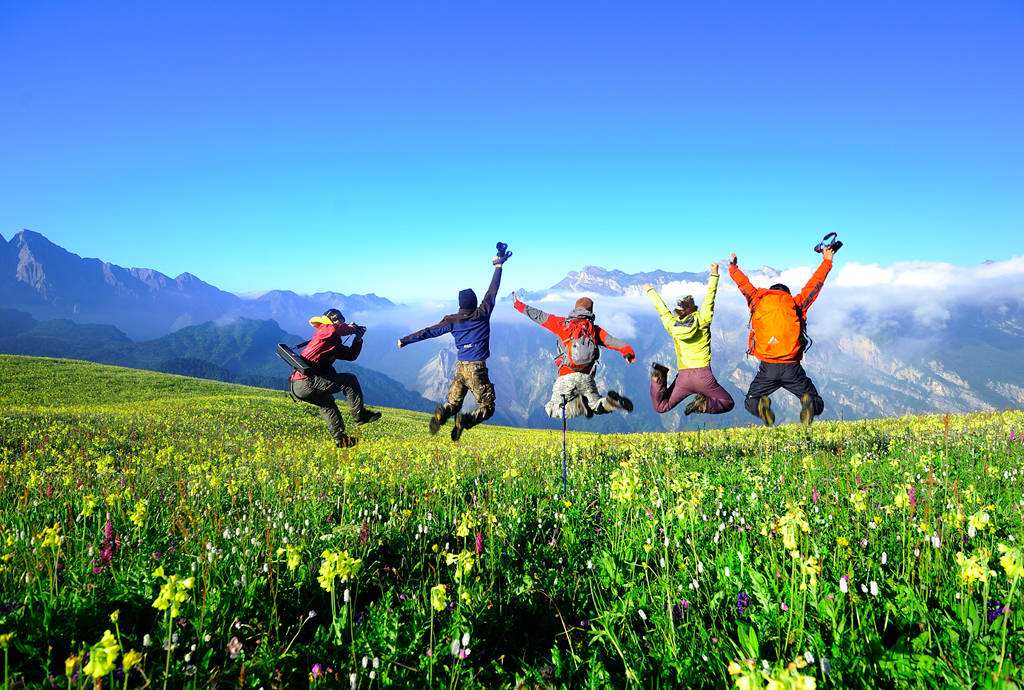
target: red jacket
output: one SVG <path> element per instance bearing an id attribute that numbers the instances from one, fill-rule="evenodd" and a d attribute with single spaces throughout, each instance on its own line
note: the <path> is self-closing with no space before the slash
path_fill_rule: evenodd
<path id="1" fill-rule="evenodd" d="M 341 354 L 349 351 L 341 342 L 342 337 L 356 334 L 357 330 L 351 325 L 345 323 L 337 324 L 332 323 L 324 317 L 314 317 L 310 320 L 310 324 L 314 329 L 314 334 L 300 354 L 305 359 L 317 366 L 327 370 Z M 294 381 L 306 378 L 301 372 L 296 371 L 291 375 L 290 380 Z"/>
<path id="2" fill-rule="evenodd" d="M 517 298 L 513 303 L 516 310 L 527 315 L 534 322 L 555 334 L 564 347 L 567 345 L 566 340 L 569 336 L 569 317 L 551 315 L 533 307 L 528 306 Z M 598 345 L 614 350 L 622 354 L 627 361 L 633 361 L 636 354 L 630 345 L 614 337 L 595 323 L 594 330 Z M 579 369 L 569 366 L 567 362 L 568 358 L 563 356 L 558 359 L 559 370 L 558 375 L 562 376 L 573 373 L 581 373 Z"/>
<path id="3" fill-rule="evenodd" d="M 730 264 L 729 273 L 746 300 L 752 316 L 752 323 L 756 324 L 757 310 L 763 298 L 770 295 L 788 302 L 792 301 L 792 306 L 786 309 L 792 311 L 791 317 L 793 321 L 791 328 L 801 333 L 801 344 L 804 325 L 803 321 L 809 308 L 816 300 L 833 265 L 832 261 L 824 259 L 799 294 L 793 297 L 782 291 L 755 287 L 737 264 Z M 773 357 L 768 355 L 759 347 L 752 328 L 748 338 L 748 352 L 760 360 L 769 363 L 784 363 L 797 362 L 802 359 L 803 349 L 802 344 L 794 347 L 794 351 L 782 357 Z"/>

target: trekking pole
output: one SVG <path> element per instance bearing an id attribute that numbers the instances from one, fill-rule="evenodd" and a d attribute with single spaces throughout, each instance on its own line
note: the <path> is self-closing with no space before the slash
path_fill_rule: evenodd
<path id="1" fill-rule="evenodd" d="M 562 454 L 563 464 L 563 499 L 567 494 L 567 422 L 566 407 L 567 403 L 566 396 L 563 395 L 561 407 L 562 415 L 562 432 L 563 450 Z"/>

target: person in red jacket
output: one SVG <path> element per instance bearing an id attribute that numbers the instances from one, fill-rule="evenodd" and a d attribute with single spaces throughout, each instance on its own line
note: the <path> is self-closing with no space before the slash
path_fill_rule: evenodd
<path id="1" fill-rule="evenodd" d="M 595 414 L 607 414 L 617 409 L 632 412 L 633 402 L 612 389 L 602 397 L 597 390 L 594 373 L 600 354 L 599 346 L 617 351 L 631 364 L 636 360 L 635 352 L 630 345 L 616 338 L 595 323 L 592 300 L 586 297 L 578 299 L 572 312 L 566 317 L 551 315 L 522 303 L 513 292 L 513 307 L 539 325 L 555 334 L 559 338 L 560 354 L 556 360 L 558 375 L 549 401 L 545 406 L 546 413 L 553 418 L 561 418 L 563 406 L 567 417 L 583 415 L 589 418 Z"/>
<path id="2" fill-rule="evenodd" d="M 347 398 L 353 419 L 358 426 L 381 419 L 381 413 L 364 409 L 363 394 L 358 380 L 353 374 L 336 372 L 332 366 L 335 360 L 354 361 L 360 353 L 363 342 L 364 327 L 346 323 L 343 314 L 337 309 L 329 309 L 324 315 L 311 318 L 309 322 L 314 329 L 314 333 L 301 352 L 301 357 L 311 363 L 317 372 L 309 377 L 296 370 L 289 379 L 289 388 L 295 398 L 317 406 L 338 448 L 346 448 L 356 445 L 356 439 L 345 434 L 344 424 L 333 395 L 340 392 Z M 342 341 L 342 337 L 355 335 L 351 346 L 346 346 Z"/>
<path id="3" fill-rule="evenodd" d="M 805 321 L 807 312 L 818 296 L 833 265 L 834 249 L 825 247 L 822 262 L 798 295 L 793 297 L 787 285 L 777 283 L 766 289 L 755 287 L 738 266 L 736 254 L 731 255 L 729 274 L 746 300 L 751 313 L 751 328 L 748 339 L 748 353 L 760 360 L 759 368 L 749 387 L 744 404 L 749 413 L 760 418 L 766 426 L 774 425 L 775 415 L 771 408 L 770 395 L 782 387 L 801 400 L 801 423 L 808 424 L 824 411 L 824 402 L 813 383 L 802 367 L 801 361 L 808 342 Z"/>

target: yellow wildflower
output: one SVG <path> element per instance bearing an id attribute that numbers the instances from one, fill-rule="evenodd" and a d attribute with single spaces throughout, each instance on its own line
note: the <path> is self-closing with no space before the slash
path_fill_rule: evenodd
<path id="1" fill-rule="evenodd" d="M 444 584 L 438 584 L 431 588 L 430 593 L 430 599 L 432 607 L 435 611 L 441 611 L 446 607 L 447 597 L 447 590 Z"/>
<path id="2" fill-rule="evenodd" d="M 1024 560 L 1022 557 L 1021 550 L 1017 547 L 1011 547 L 1001 543 L 997 547 L 1001 555 L 999 561 L 1007 576 L 1012 579 L 1024 577 Z"/>
<path id="3" fill-rule="evenodd" d="M 84 673 L 95 679 L 99 679 L 111 673 L 114 669 L 120 648 L 112 632 L 108 629 L 104 633 L 100 641 L 89 650 L 89 663 L 83 668 Z"/>

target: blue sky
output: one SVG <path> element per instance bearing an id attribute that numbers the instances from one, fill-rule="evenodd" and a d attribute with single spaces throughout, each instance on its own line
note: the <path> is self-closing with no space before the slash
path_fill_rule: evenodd
<path id="1" fill-rule="evenodd" d="M 245 4 L 184 2 L 122 7 L 0 0 L 0 190 L 0 232 L 7 238 L 23 227 L 36 230 L 79 254 L 176 273 L 189 271 L 228 290 L 247 291 L 271 288 L 378 293 L 401 299 L 446 297 L 463 286 L 485 287 L 494 240 L 505 239 L 515 251 L 506 286 L 541 288 L 587 263 L 633 271 L 697 269 L 735 249 L 747 264 L 786 266 L 810 263 L 809 248 L 825 230 L 839 230 L 848 244 L 840 258 L 868 262 L 922 259 L 968 264 L 1020 253 L 1024 195 L 1024 7 L 1020 2 L 916 3 L 792 3 L 781 9 L 766 3 L 403 3 Z"/>

